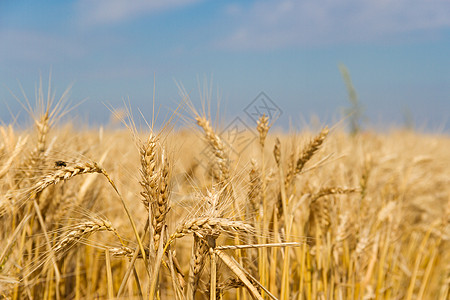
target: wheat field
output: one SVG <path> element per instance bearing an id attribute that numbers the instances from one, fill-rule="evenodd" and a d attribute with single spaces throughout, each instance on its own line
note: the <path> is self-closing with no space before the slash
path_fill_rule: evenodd
<path id="1" fill-rule="evenodd" d="M 449 299 L 450 277 L 450 138 L 443 134 L 423 134 L 409 130 L 393 130 L 388 133 L 363 131 L 351 136 L 339 127 L 327 126 L 288 133 L 274 130 L 266 116 L 261 116 L 251 132 L 244 133 L 251 141 L 246 148 L 236 152 L 238 146 L 220 136 L 220 130 L 205 113 L 190 109 L 185 127 L 174 129 L 169 122 L 159 130 L 149 125 L 138 129 L 129 112 L 123 122 L 128 126 L 107 126 L 96 129 L 76 129 L 73 125 L 58 123 L 59 105 L 41 101 L 32 115 L 33 126 L 20 130 L 11 124 L 0 125 L 0 295 L 2 299 L 349 299 Z"/>

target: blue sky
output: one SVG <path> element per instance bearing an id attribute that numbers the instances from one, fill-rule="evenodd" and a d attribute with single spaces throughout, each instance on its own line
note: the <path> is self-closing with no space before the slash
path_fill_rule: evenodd
<path id="1" fill-rule="evenodd" d="M 368 126 L 383 128 L 403 124 L 406 115 L 412 117 L 418 127 L 433 131 L 450 129 L 450 2 L 446 0 L 332 0 L 264 1 L 136 0 L 18 1 L 0 0 L 0 121 L 9 122 L 12 115 L 27 116 L 10 92 L 20 95 L 21 84 L 28 97 L 34 100 L 34 90 L 41 74 L 45 84 L 51 69 L 53 86 L 58 97 L 73 82 L 70 97 L 72 105 L 87 99 L 70 114 L 95 125 L 108 122 L 111 113 L 104 103 L 116 108 L 123 106 L 124 99 L 128 99 L 134 110 L 140 109 L 150 119 L 154 78 L 156 82 L 156 102 L 163 116 L 181 101 L 176 82 L 183 84 L 195 105 L 200 106 L 198 84 L 203 85 L 204 77 L 213 83 L 213 104 L 220 97 L 222 114 L 229 120 L 237 116 L 247 118 L 243 109 L 263 90 L 283 111 L 276 124 L 285 128 L 292 124 L 298 129 L 315 114 L 323 122 L 332 123 L 340 119 L 342 108 L 349 106 L 346 89 L 338 68 L 339 63 L 345 64 L 349 70 L 360 100 L 364 108 Z"/>

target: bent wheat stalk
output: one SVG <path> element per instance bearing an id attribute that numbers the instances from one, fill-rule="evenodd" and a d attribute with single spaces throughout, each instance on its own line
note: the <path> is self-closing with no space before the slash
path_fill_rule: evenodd
<path id="1" fill-rule="evenodd" d="M 261 300 L 263 299 L 261 295 L 258 291 L 256 287 L 252 284 L 245 274 L 241 269 L 237 263 L 229 256 L 225 253 L 219 250 L 215 250 L 214 252 L 216 256 L 218 256 L 227 266 L 241 281 L 245 286 L 252 296 L 256 299 Z"/>

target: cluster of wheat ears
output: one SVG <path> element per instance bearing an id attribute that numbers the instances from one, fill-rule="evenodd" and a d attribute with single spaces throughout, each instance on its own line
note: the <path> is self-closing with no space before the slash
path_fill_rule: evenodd
<path id="1" fill-rule="evenodd" d="M 387 134 L 364 132 L 351 136 L 340 130 L 324 128 L 287 134 L 272 132 L 267 116 L 262 115 L 248 138 L 255 137 L 252 143 L 238 155 L 230 148 L 234 146 L 220 136 L 207 114 L 193 111 L 192 118 L 203 138 L 191 129 L 168 130 L 166 126 L 157 133 L 150 125 L 147 131 L 138 132 L 132 120 L 128 122 L 128 129 L 75 130 L 68 125 L 55 127 L 60 107 L 40 100 L 43 109 L 34 118 L 34 130 L 17 130 L 11 125 L 0 125 L 0 298 L 13 299 L 259 299 L 449 299 L 450 271 L 450 175 L 449 138 L 444 135 L 423 135 L 409 131 L 398 131 Z M 210 156 L 200 155 L 206 146 Z M 40 89 L 38 99 L 44 99 Z"/>

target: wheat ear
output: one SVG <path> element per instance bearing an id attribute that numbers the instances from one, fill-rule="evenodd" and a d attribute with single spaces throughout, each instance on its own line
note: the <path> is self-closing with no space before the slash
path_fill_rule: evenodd
<path id="1" fill-rule="evenodd" d="M 207 253 L 208 255 L 209 248 L 208 244 L 198 236 L 199 235 L 194 234 L 194 242 L 192 250 L 192 254 L 190 262 L 189 279 L 188 277 L 187 293 L 188 299 L 195 299 L 196 291 L 200 280 L 200 276 L 205 264 L 205 260 Z"/>
<path id="2" fill-rule="evenodd" d="M 224 145 L 220 137 L 216 134 L 211 126 L 209 121 L 204 117 L 197 116 L 196 119 L 198 125 L 203 129 L 206 139 L 206 140 L 212 149 L 217 162 L 218 170 L 217 174 L 215 175 L 217 180 L 222 183 L 228 181 L 230 176 L 229 163 L 229 159 L 225 152 Z"/>
<path id="3" fill-rule="evenodd" d="M 258 211 L 261 204 L 262 198 L 262 183 L 261 174 L 257 163 L 255 159 L 251 159 L 251 169 L 249 173 L 249 183 L 250 183 L 248 195 L 249 204 L 248 208 L 248 212 L 249 216 L 254 216 Z M 254 225 L 256 224 L 251 224 Z"/>
<path id="4" fill-rule="evenodd" d="M 170 168 L 168 160 L 165 156 L 163 150 L 162 155 L 162 165 L 159 175 L 157 194 L 155 200 L 152 204 L 152 216 L 153 238 L 154 246 L 155 250 L 158 249 L 159 241 L 161 237 L 161 233 L 162 229 L 166 223 L 166 215 L 170 208 L 169 204 L 169 200 L 170 190 L 168 189 L 169 181 L 169 172 Z"/>
<path id="5" fill-rule="evenodd" d="M 105 174 L 104 170 L 94 162 L 95 163 L 86 163 L 70 165 L 65 167 L 45 176 L 41 180 L 36 183 L 32 189 L 33 194 L 37 194 L 41 192 L 49 186 L 53 184 L 57 184 L 62 180 L 67 180 L 74 177 L 78 175 L 90 173 L 100 173 Z"/>
<path id="6" fill-rule="evenodd" d="M 63 235 L 63 238 L 52 248 L 56 253 L 60 253 L 64 252 L 71 247 L 81 240 L 82 238 L 86 238 L 92 234 L 96 232 L 103 231 L 108 231 L 113 232 L 118 237 L 117 231 L 112 225 L 109 221 L 104 220 L 100 219 L 96 219 L 91 221 L 87 221 L 78 225 L 73 226 L 70 231 Z"/>
<path id="7" fill-rule="evenodd" d="M 7 174 L 10 167 L 17 156 L 19 155 L 27 141 L 28 137 L 22 138 L 22 136 L 20 136 L 13 151 L 10 155 L 8 159 L 4 165 L 0 168 L 0 179 L 4 177 Z"/>
<path id="8" fill-rule="evenodd" d="M 141 179 L 140 183 L 143 190 L 141 194 L 143 198 L 142 201 L 148 211 L 151 204 L 156 198 L 157 181 L 156 162 L 156 152 L 157 140 L 154 135 L 150 135 L 146 143 L 145 143 L 140 146 L 141 171 Z"/>
<path id="9" fill-rule="evenodd" d="M 337 194 L 348 194 L 352 193 L 357 192 L 360 190 L 356 188 L 336 187 L 325 187 L 327 188 L 322 188 L 316 193 L 311 196 L 311 202 L 315 202 L 316 201 L 320 198 L 328 195 Z"/>
<path id="10" fill-rule="evenodd" d="M 259 133 L 259 141 L 262 149 L 263 149 L 265 144 L 265 140 L 267 136 L 268 131 L 270 128 L 269 123 L 269 119 L 264 113 L 257 121 L 257 130 Z"/>
<path id="11" fill-rule="evenodd" d="M 303 169 L 305 165 L 319 149 L 329 132 L 329 131 L 328 127 L 325 127 L 314 139 L 309 142 L 309 143 L 302 152 L 297 160 L 295 172 L 296 174 L 300 173 Z"/>
<path id="12" fill-rule="evenodd" d="M 233 221 L 225 218 L 203 217 L 191 219 L 178 226 L 175 232 L 171 236 L 170 240 L 172 240 L 183 237 L 188 234 L 194 233 L 198 234 L 203 237 L 210 235 L 214 235 L 219 234 L 225 232 L 238 232 L 251 234 L 254 233 L 254 228 L 246 223 L 239 221 Z"/>

